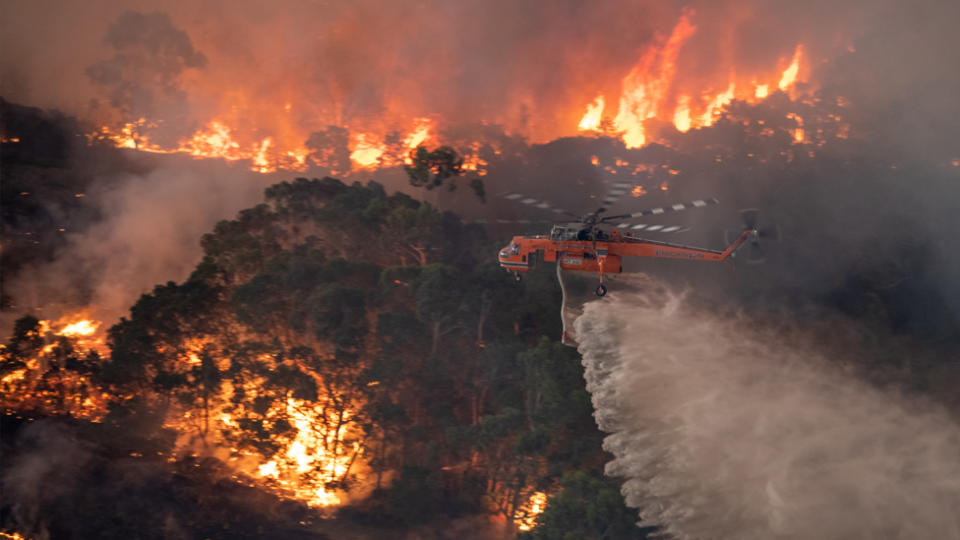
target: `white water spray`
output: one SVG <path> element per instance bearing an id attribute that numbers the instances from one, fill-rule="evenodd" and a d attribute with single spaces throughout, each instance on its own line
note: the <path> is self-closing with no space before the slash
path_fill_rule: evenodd
<path id="1" fill-rule="evenodd" d="M 624 477 L 623 491 L 628 505 L 639 509 L 643 525 L 657 525 L 677 538 L 960 539 L 960 429 L 944 411 L 878 390 L 842 372 L 797 339 L 787 345 L 783 333 L 765 335 L 746 327 L 746 321 L 700 312 L 662 289 L 657 292 L 622 293 L 587 304 L 576 328 L 598 425 L 609 434 L 603 446 L 616 457 L 605 468 L 608 475 Z"/>

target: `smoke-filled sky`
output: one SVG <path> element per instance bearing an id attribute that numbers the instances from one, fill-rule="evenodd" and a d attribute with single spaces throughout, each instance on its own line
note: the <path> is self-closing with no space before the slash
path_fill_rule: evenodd
<path id="1" fill-rule="evenodd" d="M 184 280 L 201 258 L 200 236 L 210 231 L 217 222 L 231 217 L 240 209 L 260 203 L 264 188 L 278 179 L 274 176 L 257 174 L 242 167 L 226 167 L 218 163 L 198 163 L 187 160 L 172 160 L 143 174 L 126 173 L 97 185 L 87 193 L 103 217 L 80 232 L 67 232 L 65 245 L 54 260 L 31 265 L 5 285 L 5 292 L 15 295 L 18 309 L 11 311 L 2 323 L 8 324 L 30 307 L 46 307 L 38 315 L 51 318 L 80 307 L 86 308 L 92 318 L 112 324 L 125 314 L 139 295 L 164 282 Z"/>
<path id="2" fill-rule="evenodd" d="M 679 53 L 675 87 L 691 91 L 718 91 L 725 88 L 731 69 L 743 74 L 770 72 L 801 43 L 812 62 L 833 58 L 881 20 L 894 25 L 898 14 L 890 11 L 887 2 L 768 2 L 756 0 L 685 2 L 646 1 L 552 2 L 475 1 L 459 2 L 326 2 L 302 0 L 275 2 L 36 1 L 3 0 L 0 26 L 0 94 L 15 102 L 44 107 L 56 107 L 80 116 L 108 119 L 118 104 L 105 67 L 115 60 L 127 68 L 125 86 L 151 87 L 153 103 L 125 104 L 133 116 L 146 112 L 190 130 L 231 109 L 258 117 L 262 129 L 311 131 L 328 124 L 363 126 L 385 121 L 435 114 L 452 121 L 499 123 L 539 141 L 573 133 L 585 105 L 602 93 L 615 103 L 622 79 L 650 46 L 661 43 L 682 15 L 688 13 L 697 30 Z M 291 119 L 272 118 L 289 102 Z M 172 94 L 183 91 L 183 102 Z"/>
<path id="3" fill-rule="evenodd" d="M 216 116 L 230 116 L 233 129 L 303 143 L 309 134 L 332 123 L 362 130 L 367 125 L 425 115 L 438 115 L 450 124 L 488 122 L 540 141 L 573 134 L 586 104 L 602 93 L 615 108 L 622 80 L 652 47 L 661 47 L 681 16 L 697 28 L 678 53 L 674 87 L 695 93 L 722 90 L 733 67 L 741 74 L 781 69 L 798 44 L 804 45 L 804 77 L 829 100 L 841 96 L 855 106 L 845 111 L 856 135 L 868 134 L 875 156 L 942 164 L 944 159 L 960 158 L 958 105 L 960 43 L 954 28 L 960 9 L 952 3 L 739 1 L 707 2 L 419 2 L 142 2 L 117 1 L 69 2 L 0 0 L 0 95 L 15 103 L 60 109 L 92 122 L 131 121 L 142 115 L 164 122 L 167 136 L 190 134 Z M 182 161 L 169 171 L 119 184 L 98 203 L 107 223 L 96 237 L 74 240 L 84 260 L 93 244 L 106 253 L 126 253 L 105 240 L 131 238 L 134 245 L 184 246 L 247 204 L 268 180 L 228 171 L 232 182 L 217 182 L 219 173 L 185 171 Z M 817 235 L 845 234 L 865 205 L 850 204 L 875 194 L 864 183 L 838 183 L 834 189 L 821 177 L 810 195 L 796 185 L 772 188 L 794 201 L 776 200 L 796 220 L 821 213 L 845 218 L 802 224 L 808 235 L 799 249 L 825 249 Z M 901 193 L 917 182 L 917 200 L 871 200 L 869 223 L 883 221 L 892 210 L 917 215 L 924 231 L 928 215 L 939 215 L 939 227 L 950 225 L 945 206 L 952 198 L 949 185 L 896 177 L 897 189 L 891 192 L 879 178 L 876 193 Z M 718 196 L 729 205 L 725 224 L 739 206 L 756 204 L 751 194 L 770 192 L 773 179 L 755 177 L 755 172 L 722 170 L 732 183 L 708 175 L 694 181 L 682 170 L 678 182 L 687 197 Z M 541 175 L 564 189 L 581 180 L 570 175 L 573 159 L 588 167 L 590 150 L 555 147 L 537 149 L 525 171 L 507 167 L 488 177 L 489 185 L 516 187 L 517 177 Z M 194 244 L 149 262 L 129 261 L 130 266 L 177 267 L 166 279 L 182 279 L 199 252 Z M 170 234 L 159 234 L 159 216 L 172 217 Z M 151 280 L 130 288 L 140 291 L 165 277 L 148 271 Z M 841 262 L 850 251 L 849 243 L 837 249 Z"/>

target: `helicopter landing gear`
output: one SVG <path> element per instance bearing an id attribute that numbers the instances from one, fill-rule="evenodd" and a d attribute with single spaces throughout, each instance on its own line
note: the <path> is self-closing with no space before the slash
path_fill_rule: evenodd
<path id="1" fill-rule="evenodd" d="M 514 280 L 516 283 L 520 283 L 522 281 L 522 277 L 520 273 L 516 272 L 514 272 Z"/>
<path id="2" fill-rule="evenodd" d="M 606 254 L 604 249 L 604 253 L 598 258 L 599 274 L 600 283 L 595 292 L 598 297 L 604 297 L 607 292 L 607 288 L 604 284 L 604 268 L 606 260 Z"/>

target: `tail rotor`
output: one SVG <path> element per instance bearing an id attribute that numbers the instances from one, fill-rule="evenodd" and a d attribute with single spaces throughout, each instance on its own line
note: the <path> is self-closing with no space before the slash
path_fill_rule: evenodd
<path id="1" fill-rule="evenodd" d="M 745 209 L 740 212 L 743 223 L 743 229 L 725 229 L 725 238 L 728 244 L 733 242 L 745 230 L 751 231 L 750 237 L 744 243 L 748 245 L 744 260 L 749 264 L 759 264 L 766 261 L 767 255 L 763 245 L 769 241 L 779 241 L 781 237 L 780 230 L 777 225 L 761 225 L 758 209 Z"/>

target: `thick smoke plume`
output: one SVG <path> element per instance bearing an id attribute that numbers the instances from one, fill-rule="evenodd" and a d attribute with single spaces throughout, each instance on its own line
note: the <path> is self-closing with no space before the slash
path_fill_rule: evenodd
<path id="1" fill-rule="evenodd" d="M 610 0 L 586 3 L 488 1 L 397 3 L 368 0 L 345 3 L 320 3 L 303 0 L 278 2 L 170 2 L 100 0 L 82 3 L 45 1 L 4 5 L 0 26 L 0 46 L 6 51 L 0 63 L 0 94 L 13 101 L 63 109 L 72 114 L 90 116 L 90 103 L 145 109 L 141 99 L 188 93 L 191 118 L 181 118 L 184 108 L 172 107 L 168 116 L 147 120 L 190 121 L 201 125 L 236 108 L 237 118 L 279 136 L 291 129 L 308 134 L 332 124 L 360 129 L 431 114 L 451 121 L 496 123 L 540 141 L 574 133 L 584 107 L 599 95 L 619 96 L 622 79 L 650 46 L 661 42 L 683 13 L 694 12 L 697 31 L 678 59 L 678 88 L 722 91 L 734 66 L 745 74 L 772 69 L 802 41 L 811 58 L 833 57 L 878 14 L 886 19 L 885 2 L 770 2 L 748 0 L 675 3 Z M 139 75 L 156 74 L 150 85 Z M 104 100 L 102 83 L 112 88 Z"/>
<path id="2" fill-rule="evenodd" d="M 107 90 L 110 104 L 120 110 L 126 119 L 163 118 L 171 125 L 184 129 L 190 129 L 187 93 L 180 88 L 180 78 L 185 69 L 205 67 L 207 57 L 194 49 L 188 34 L 173 26 L 168 16 L 162 13 L 144 14 L 126 11 L 106 30 L 105 41 L 115 52 L 112 58 L 101 61 L 89 67 L 86 72 L 92 81 Z M 188 132 L 180 132 L 181 138 Z M 167 143 L 176 143 L 174 138 Z"/>
<path id="3" fill-rule="evenodd" d="M 5 289 L 15 295 L 18 306 L 42 308 L 41 317 L 57 317 L 62 309 L 74 309 L 78 306 L 89 306 L 92 316 L 111 323 L 123 316 L 139 295 L 166 281 L 186 279 L 203 255 L 199 239 L 220 220 L 231 218 L 241 209 L 252 206 L 262 200 L 263 188 L 279 180 L 274 176 L 257 174 L 240 167 L 229 167 L 217 162 L 200 163 L 190 160 L 165 160 L 163 166 L 140 173 L 128 173 L 118 178 L 100 179 L 85 196 L 97 210 L 102 218 L 81 232 L 66 232 L 67 240 L 52 262 L 40 261 L 24 269 L 5 284 Z M 18 310 L 10 312 L 2 322 L 8 324 L 23 313 Z"/>
<path id="4" fill-rule="evenodd" d="M 584 315 L 577 320 L 578 338 L 599 426 L 610 434 L 603 445 L 616 458 L 607 465 L 607 474 L 626 478 L 623 489 L 628 505 L 638 508 L 644 525 L 657 525 L 679 538 L 867 538 L 960 538 L 960 520 L 954 512 L 960 502 L 960 429 L 945 412 L 869 386 L 838 368 L 839 363 L 823 354 L 814 336 L 793 336 L 780 327 L 775 334 L 751 328 L 750 321 L 699 311 L 652 282 L 639 292 L 624 292 L 586 305 Z"/>

